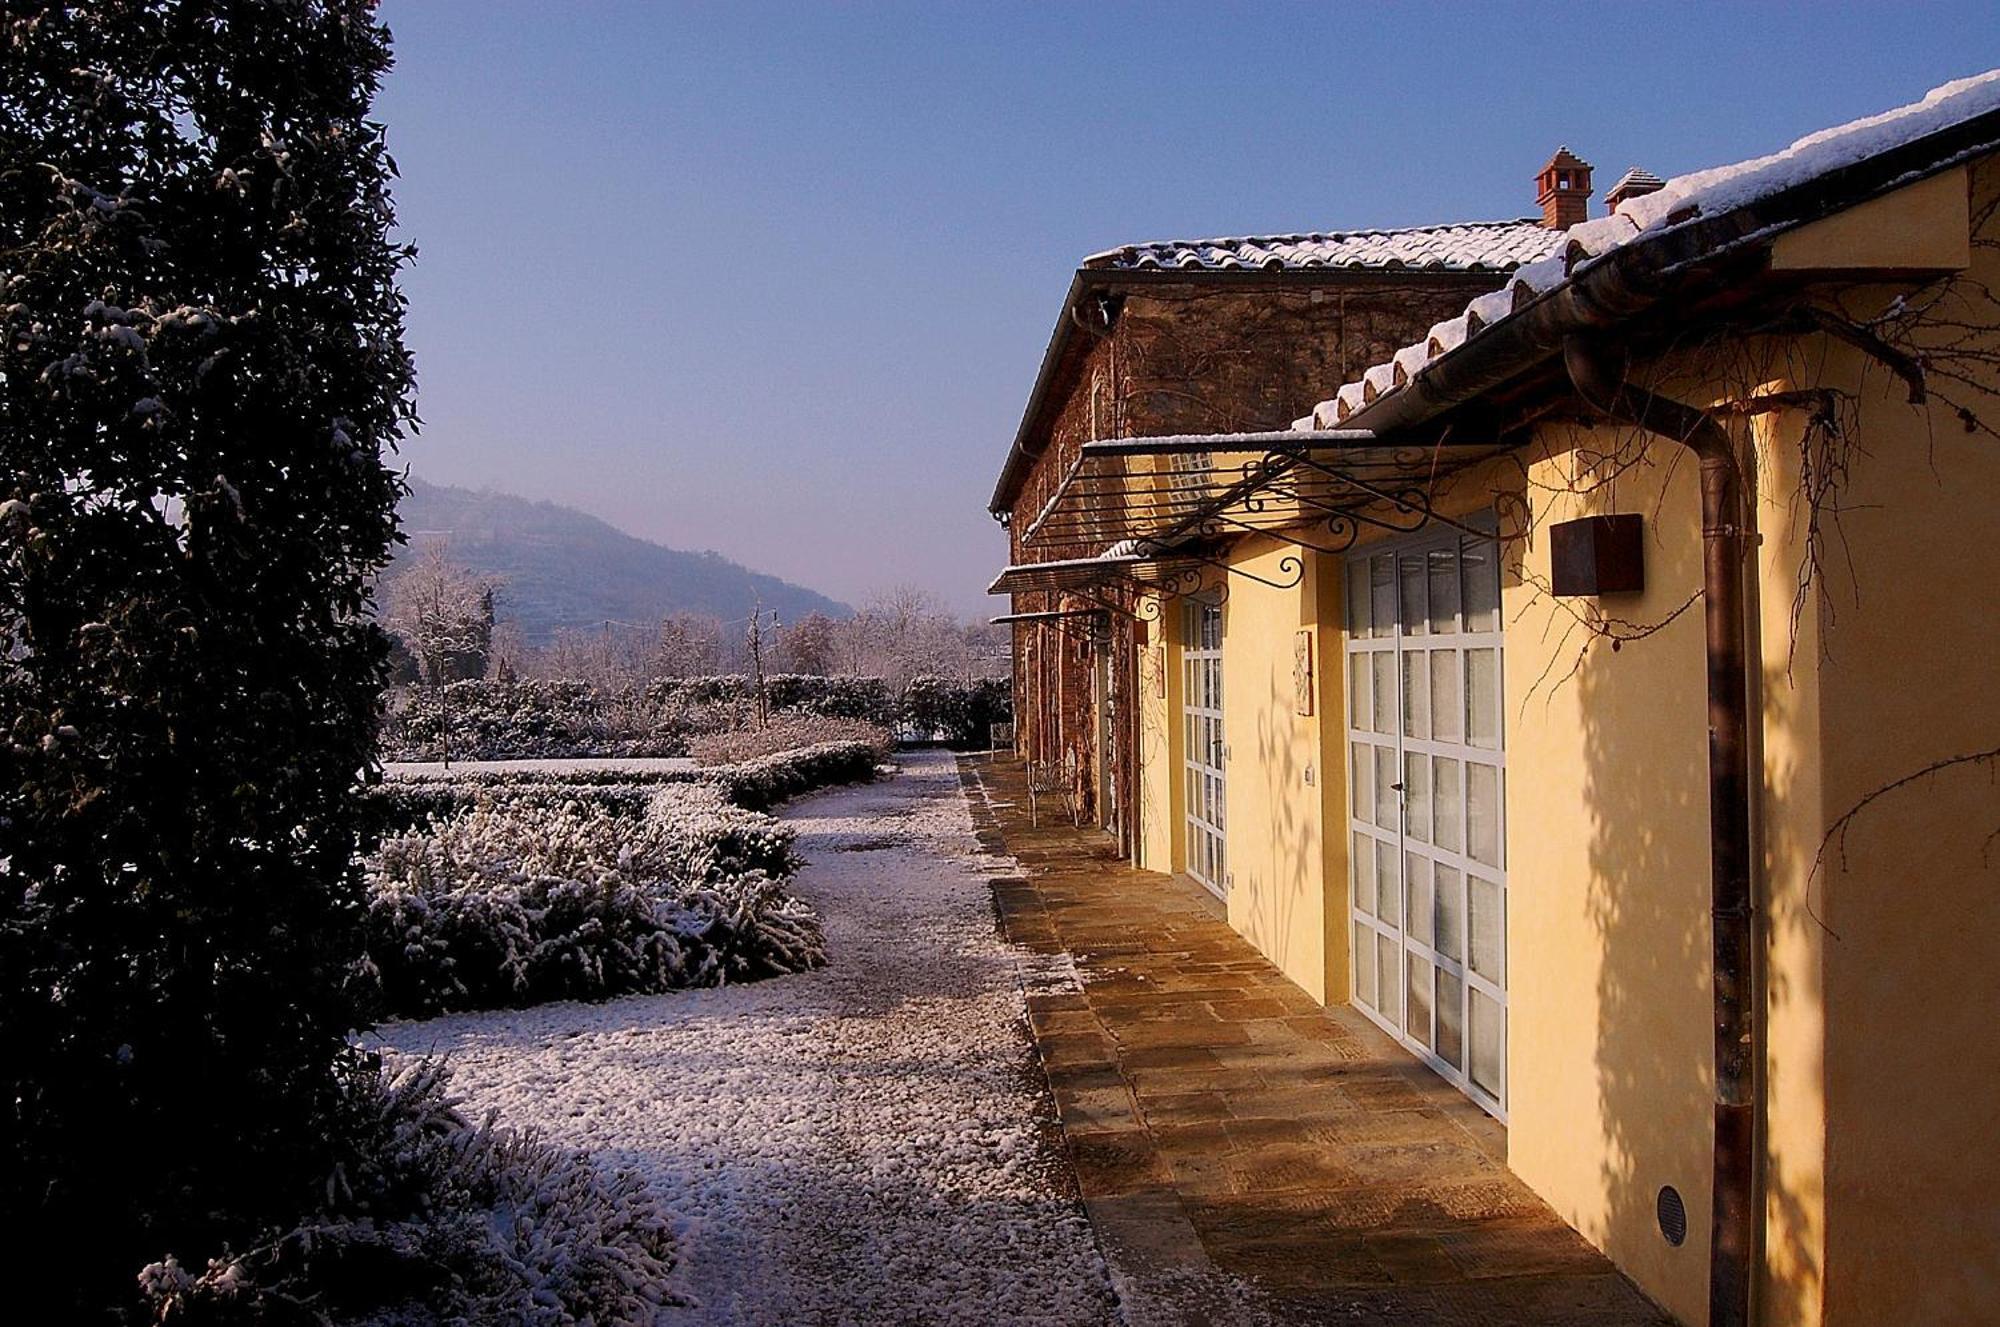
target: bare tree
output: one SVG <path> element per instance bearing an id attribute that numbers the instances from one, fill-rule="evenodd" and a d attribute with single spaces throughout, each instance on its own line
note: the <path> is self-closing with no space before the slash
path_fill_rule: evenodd
<path id="1" fill-rule="evenodd" d="M 417 665 L 420 681 L 434 688 L 439 707 L 441 756 L 448 766 L 450 758 L 447 684 L 459 676 L 481 676 L 491 638 L 494 583 L 449 560 L 444 541 L 431 543 L 387 584 L 385 625 L 401 639 Z"/>
<path id="2" fill-rule="evenodd" d="M 781 633 L 778 648 L 786 666 L 793 673 L 825 676 L 834 669 L 837 651 L 836 635 L 839 625 L 825 613 L 813 612 L 799 619 Z"/>
<path id="3" fill-rule="evenodd" d="M 722 661 L 722 623 L 714 617 L 690 612 L 677 612 L 663 619 L 659 626 L 654 649 L 654 671 L 657 676 L 678 677 L 711 675 L 718 670 Z"/>
<path id="4" fill-rule="evenodd" d="M 762 729 L 768 725 L 768 710 L 764 668 L 765 636 L 779 627 L 775 613 L 770 614 L 769 627 L 765 625 L 766 611 L 761 608 L 761 599 L 754 599 L 746 635 L 753 670 L 754 684 L 755 713 L 758 727 Z"/>
<path id="5" fill-rule="evenodd" d="M 493 680 L 500 682 L 513 682 L 526 673 L 531 652 L 519 623 L 511 618 L 494 624 L 489 648 L 487 675 Z"/>

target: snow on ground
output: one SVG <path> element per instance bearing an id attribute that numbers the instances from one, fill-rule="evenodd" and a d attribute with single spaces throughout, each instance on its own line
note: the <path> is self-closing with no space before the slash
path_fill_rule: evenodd
<path id="1" fill-rule="evenodd" d="M 490 772 L 517 772 L 555 775 L 606 772 L 645 774 L 652 772 L 693 770 L 695 761 L 687 757 L 614 758 L 539 758 L 508 760 L 453 760 L 448 767 L 438 761 L 384 762 L 385 775 L 393 779 L 436 780 L 469 773 Z"/>
<path id="2" fill-rule="evenodd" d="M 739 987 L 455 1016 L 385 1027 L 380 1038 L 391 1053 L 449 1053 L 468 1104 L 644 1172 L 678 1220 L 682 1257 L 673 1288 L 687 1303 L 664 1314 L 666 1324 L 1094 1324 L 1117 1320 L 1109 1280 L 1079 1202 L 1063 1185 L 1051 1115 L 1024 1025 L 1018 953 L 996 936 L 987 879 L 998 864 L 977 850 L 950 755 L 918 752 L 897 779 L 802 800 L 786 809 L 808 861 L 796 887 L 823 915 L 831 955 L 828 969 Z"/>

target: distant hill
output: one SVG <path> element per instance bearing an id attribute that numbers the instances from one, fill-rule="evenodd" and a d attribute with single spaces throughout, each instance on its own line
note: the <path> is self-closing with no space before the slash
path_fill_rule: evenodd
<path id="1" fill-rule="evenodd" d="M 714 552 L 686 552 L 641 540 L 577 509 L 507 494 L 428 483 L 414 478 L 399 510 L 410 544 L 401 554 L 439 537 L 447 540 L 451 560 L 504 582 L 499 597 L 500 617 L 517 619 L 529 644 L 545 644 L 559 627 L 596 627 L 607 621 L 647 625 L 679 610 L 709 614 L 727 621 L 747 617 L 754 598 L 788 622 L 815 611 L 838 617 L 850 616 L 853 609 L 814 591 L 753 571 Z"/>

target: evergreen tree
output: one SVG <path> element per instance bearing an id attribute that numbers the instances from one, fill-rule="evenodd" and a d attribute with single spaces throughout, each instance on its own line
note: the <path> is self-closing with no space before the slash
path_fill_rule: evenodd
<path id="1" fill-rule="evenodd" d="M 0 784 L 0 1204 L 17 1236 L 10 1309 L 23 1291 L 98 1307 L 131 1299 L 138 1267 L 171 1251 L 194 1263 L 301 1207 L 308 1186 L 324 1188 L 342 1082 L 356 1070 L 345 981 L 357 949 L 356 782 L 370 761 L 386 644 L 370 620 L 368 580 L 388 559 L 401 480 L 383 462 L 414 414 L 388 184 L 394 170 L 369 107 L 391 55 L 369 0 L 9 0 L 0 68 Z"/>

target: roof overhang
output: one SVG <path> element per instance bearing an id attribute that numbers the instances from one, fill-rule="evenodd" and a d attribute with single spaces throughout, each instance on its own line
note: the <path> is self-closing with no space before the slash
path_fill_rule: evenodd
<path id="1" fill-rule="evenodd" d="M 1448 436 L 1470 418 L 1485 430 L 1501 419 L 1517 425 L 1569 390 L 1561 363 L 1563 341 L 1572 336 L 1610 337 L 1639 352 L 1669 348 L 1697 327 L 1762 321 L 1794 301 L 1804 275 L 1772 269 L 1772 248 L 1791 232 L 2000 150 L 2000 111 L 1991 111 L 1926 134 L 1729 210 L 1687 217 L 1594 257 L 1578 253 L 1565 280 L 1540 294 L 1519 299 L 1511 315 L 1476 332 L 1460 345 L 1409 374 L 1406 382 L 1341 419 L 1342 427 L 1407 437 Z"/>
<path id="2" fill-rule="evenodd" d="M 1489 289 L 1506 274 L 1492 268 L 1432 269 L 1340 267 L 1150 268 L 1143 269 L 1083 267 L 1074 271 L 1014 438 L 989 500 L 988 510 L 996 516 L 1010 509 L 1046 443 L 1047 415 L 1071 361 L 1079 359 L 1094 338 L 1107 335 L 1116 315 L 1101 301 L 1151 286 L 1210 286 L 1229 289 L 1300 288 L 1347 286 L 1393 281 L 1402 286 Z"/>
<path id="3" fill-rule="evenodd" d="M 1200 569 L 1203 560 L 1185 553 L 1148 547 L 1136 550 L 1114 549 L 1093 557 L 1058 559 L 1009 565 L 988 586 L 988 594 L 1017 594 L 1027 592 L 1080 592 L 1106 585 L 1121 583 L 1141 590 L 1176 585 Z"/>
<path id="4" fill-rule="evenodd" d="M 1428 515 L 1438 482 L 1505 449 L 1496 437 L 1450 442 L 1413 443 L 1386 438 L 1366 429 L 1300 430 L 1104 440 L 1086 444 L 1052 496 L 1021 535 L 1022 544 L 1048 547 L 1137 545 L 1167 551 L 1192 540 L 1209 540 L 1249 533 L 1283 534 L 1309 527 L 1327 527 L 1339 538 L 1357 533 L 1363 524 L 1406 528 L 1409 513 Z"/>
<path id="5" fill-rule="evenodd" d="M 1028 625 L 1051 624 L 1070 620 L 1105 616 L 1109 611 L 1102 607 L 1092 607 L 1002 614 L 989 619 L 990 625 Z"/>

